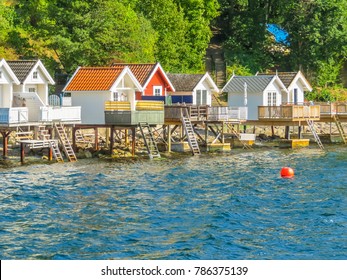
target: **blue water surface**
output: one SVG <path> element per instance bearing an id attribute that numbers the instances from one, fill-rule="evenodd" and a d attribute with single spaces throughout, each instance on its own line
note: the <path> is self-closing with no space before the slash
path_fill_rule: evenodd
<path id="1" fill-rule="evenodd" d="M 325 152 L 315 149 L 291 150 L 272 150 L 262 149 L 214 155 L 206 154 L 199 157 L 188 156 L 172 159 L 113 162 L 95 159 L 81 160 L 76 163 L 25 166 L 1 170 L 0 207 L 0 259 L 166 259 L 170 260 L 199 259 L 347 259 L 347 148 L 337 147 Z M 280 169 L 284 166 L 290 166 L 296 171 L 293 179 L 280 179 Z"/>

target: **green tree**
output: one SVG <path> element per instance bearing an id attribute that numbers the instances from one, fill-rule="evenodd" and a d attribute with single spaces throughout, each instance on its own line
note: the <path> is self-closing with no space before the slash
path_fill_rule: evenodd
<path id="1" fill-rule="evenodd" d="M 91 0 L 46 0 L 30 1 L 18 0 L 16 11 L 18 15 L 18 25 L 29 34 L 26 49 L 21 52 L 30 55 L 29 49 L 33 49 L 38 54 L 47 56 L 56 61 L 65 72 L 72 73 L 79 65 L 107 65 L 114 61 L 133 62 L 145 62 L 154 61 L 154 47 L 156 39 L 156 33 L 152 28 L 149 21 L 139 15 L 128 5 L 124 5 L 119 1 L 107 0 L 103 1 Z M 23 41 L 25 37 L 21 31 L 17 37 Z M 42 51 L 38 52 L 41 46 Z M 45 55 L 42 49 L 46 50 Z"/>
<path id="2" fill-rule="evenodd" d="M 283 19 L 283 25 L 289 34 L 290 52 L 289 56 L 290 66 L 297 69 L 302 69 L 312 77 L 315 83 L 319 86 L 333 85 L 337 82 L 342 63 L 347 54 L 347 0 L 317 0 L 315 1 L 293 1 L 286 7 Z"/>
<path id="3" fill-rule="evenodd" d="M 14 28 L 13 22 L 14 12 L 13 7 L 9 6 L 4 0 L 0 0 L 0 58 L 13 59 L 17 58 L 17 55 L 15 51 L 11 46 L 10 42 L 9 41 L 11 32 L 15 29 Z"/>

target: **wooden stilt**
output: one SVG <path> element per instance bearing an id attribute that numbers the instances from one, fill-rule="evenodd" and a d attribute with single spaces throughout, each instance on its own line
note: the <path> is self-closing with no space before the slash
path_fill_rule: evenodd
<path id="1" fill-rule="evenodd" d="M 290 138 L 290 128 L 291 127 L 287 126 L 285 128 L 285 139 L 289 140 Z"/>
<path id="2" fill-rule="evenodd" d="M 125 146 L 129 146 L 129 140 L 128 129 L 126 129 L 125 132 Z"/>
<path id="3" fill-rule="evenodd" d="M 169 124 L 167 127 L 168 132 L 167 130 L 167 141 L 168 145 L 167 149 L 170 154 L 171 152 L 171 127 Z"/>
<path id="4" fill-rule="evenodd" d="M 25 153 L 24 148 L 25 148 L 24 143 L 21 143 L 20 148 L 20 156 L 21 164 L 24 164 L 25 157 Z"/>
<path id="5" fill-rule="evenodd" d="M 134 158 L 135 154 L 136 140 L 136 128 L 134 127 L 131 128 L 132 134 L 132 155 Z"/>
<path id="6" fill-rule="evenodd" d="M 106 127 L 108 128 L 105 128 L 105 138 L 106 136 L 105 143 L 106 147 L 109 147 L 110 139 L 110 128 Z"/>
<path id="7" fill-rule="evenodd" d="M 98 127 L 94 127 L 95 142 L 94 149 L 95 147 L 95 151 L 98 151 L 99 150 L 99 146 L 98 131 Z"/>
<path id="8" fill-rule="evenodd" d="M 11 131 L 3 131 L 1 132 L 3 139 L 3 157 L 4 159 L 8 157 L 8 136 L 10 135 Z"/>
<path id="9" fill-rule="evenodd" d="M 48 160 L 51 161 L 53 160 L 53 151 L 51 147 L 48 149 Z"/>
<path id="10" fill-rule="evenodd" d="M 225 130 L 224 127 L 224 122 L 222 122 L 221 137 L 221 141 L 224 145 L 225 142 L 224 131 Z"/>
<path id="11" fill-rule="evenodd" d="M 206 146 L 208 143 L 208 124 L 209 123 L 205 122 L 205 140 Z"/>
<path id="12" fill-rule="evenodd" d="M 74 126 L 72 130 L 72 145 L 73 149 L 76 153 L 77 150 L 76 141 L 76 130 L 77 130 L 75 126 Z"/>
<path id="13" fill-rule="evenodd" d="M 114 145 L 114 126 L 111 126 L 110 131 L 110 153 L 112 154 L 113 149 Z"/>

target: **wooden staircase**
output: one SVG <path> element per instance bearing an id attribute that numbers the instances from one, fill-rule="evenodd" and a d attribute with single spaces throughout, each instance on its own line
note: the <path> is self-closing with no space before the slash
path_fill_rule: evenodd
<path id="1" fill-rule="evenodd" d="M 205 63 L 206 72 L 207 70 L 213 78 L 214 77 L 216 85 L 219 87 L 217 88 L 223 88 L 226 82 L 226 65 L 224 57 L 224 53 L 221 45 L 212 43 L 213 44 L 210 44 L 206 52 Z"/>
<path id="2" fill-rule="evenodd" d="M 64 152 L 67 157 L 69 161 L 73 162 L 77 161 L 77 158 L 73 150 L 70 142 L 68 138 L 65 130 L 63 125 L 60 123 L 56 123 L 55 122 L 54 127 L 57 133 L 61 144 L 62 144 Z"/>
<path id="3" fill-rule="evenodd" d="M 324 150 L 324 147 L 315 129 L 314 125 L 314 121 L 309 119 L 306 120 L 311 132 L 312 132 L 313 136 L 314 136 L 315 140 L 318 145 L 320 149 Z"/>
<path id="4" fill-rule="evenodd" d="M 193 155 L 201 155 L 199 147 L 194 131 L 192 124 L 189 117 L 187 117 L 182 114 L 181 117 L 182 122 L 184 130 L 185 130 L 189 145 L 191 149 Z"/>
<path id="5" fill-rule="evenodd" d="M 242 142 L 241 137 L 239 133 L 237 133 L 232 125 L 228 123 L 226 123 L 227 126 L 231 132 L 239 141 L 243 146 L 244 149 L 253 149 L 252 147 L 243 141 Z"/>
<path id="6" fill-rule="evenodd" d="M 338 115 L 335 114 L 334 116 L 334 120 L 341 137 L 345 145 L 346 143 L 347 145 L 347 136 L 339 119 Z"/>
<path id="7" fill-rule="evenodd" d="M 62 155 L 59 148 L 56 140 L 48 140 L 50 144 L 50 146 L 52 150 L 53 156 L 56 160 L 58 162 L 64 162 Z"/>
<path id="8" fill-rule="evenodd" d="M 144 140 L 144 143 L 146 147 L 150 159 L 156 158 L 160 158 L 161 156 L 159 151 L 155 140 L 152 132 L 151 128 L 147 122 L 140 122 L 138 125 L 140 129 L 142 136 Z"/>
<path id="9" fill-rule="evenodd" d="M 39 126 L 38 129 L 38 138 L 41 140 L 49 140 L 51 137 L 48 130 L 47 131 L 46 126 Z"/>

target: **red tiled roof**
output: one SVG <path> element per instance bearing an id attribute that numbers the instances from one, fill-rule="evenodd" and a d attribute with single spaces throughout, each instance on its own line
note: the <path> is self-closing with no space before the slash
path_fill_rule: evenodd
<path id="1" fill-rule="evenodd" d="M 123 70 L 124 70 L 125 66 L 118 66 L 114 67 L 83 67 L 79 68 L 77 72 L 67 86 L 65 91 L 100 91 L 109 90 L 112 86 Z"/>
<path id="2" fill-rule="evenodd" d="M 154 69 L 156 65 L 157 64 L 152 63 L 144 64 L 130 64 L 116 63 L 111 66 L 115 67 L 119 67 L 124 66 L 122 67 L 128 66 L 134 75 L 141 85 L 142 86 L 144 86 L 147 80 L 151 74 Z"/>

